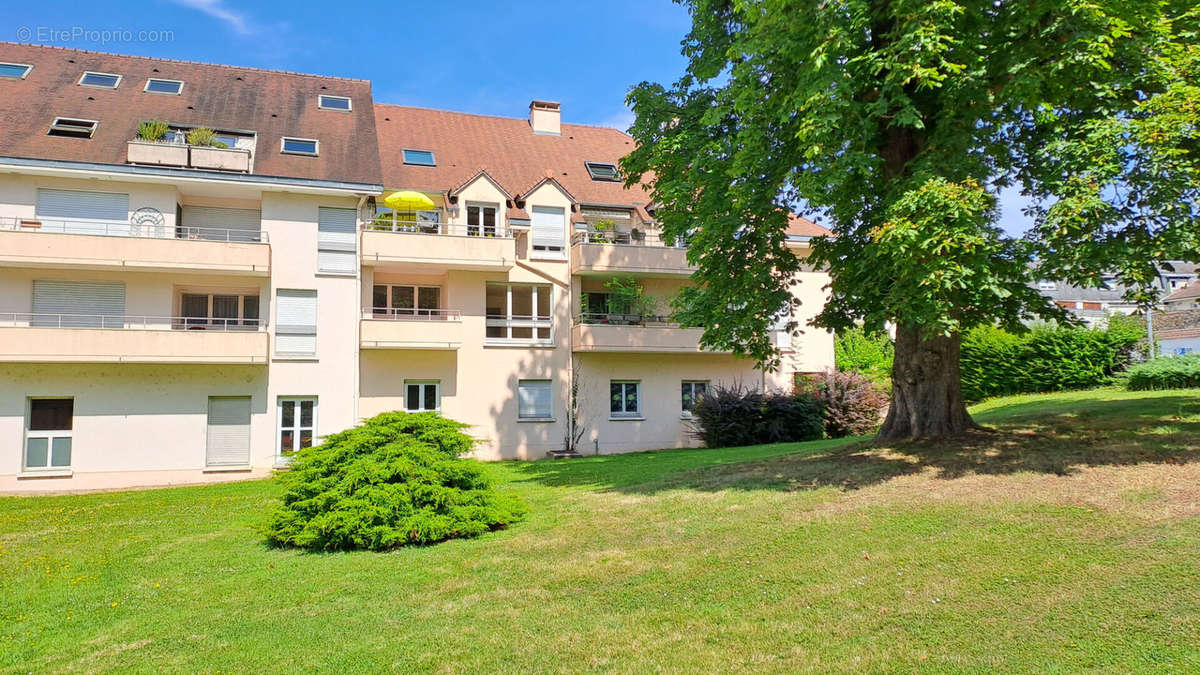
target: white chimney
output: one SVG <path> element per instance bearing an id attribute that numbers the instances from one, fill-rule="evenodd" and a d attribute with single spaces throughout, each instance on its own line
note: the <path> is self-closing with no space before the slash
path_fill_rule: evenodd
<path id="1" fill-rule="evenodd" d="M 530 103 L 530 125 L 535 134 L 560 136 L 561 104 L 557 102 L 534 100 Z"/>

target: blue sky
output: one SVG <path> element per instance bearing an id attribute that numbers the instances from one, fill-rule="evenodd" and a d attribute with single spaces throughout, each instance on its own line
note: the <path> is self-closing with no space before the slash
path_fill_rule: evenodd
<path id="1" fill-rule="evenodd" d="M 623 101 L 629 87 L 644 80 L 672 83 L 684 69 L 679 43 L 691 25 L 686 10 L 668 0 L 607 0 L 603 2 L 520 0 L 505 2 L 474 0 L 373 3 L 351 2 L 235 2 L 231 0 L 113 0 L 75 5 L 69 14 L 53 3 L 11 3 L 4 14 L 8 29 L 0 28 L 0 40 L 43 43 L 76 48 L 371 79 L 375 101 L 516 117 L 526 116 L 528 101 L 538 98 L 561 101 L 564 121 L 626 128 L 632 117 Z M 1012 199 L 1004 196 L 1004 227 L 1015 234 L 1026 225 Z M 159 32 L 155 39 L 138 39 L 143 31 Z"/>

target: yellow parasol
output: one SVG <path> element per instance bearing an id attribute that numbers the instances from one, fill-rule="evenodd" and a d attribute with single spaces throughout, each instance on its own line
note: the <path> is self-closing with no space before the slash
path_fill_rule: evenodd
<path id="1" fill-rule="evenodd" d="M 388 207 L 399 212 L 411 212 L 433 210 L 437 208 L 435 202 L 425 195 L 419 192 L 411 191 L 397 191 L 385 196 L 382 202 Z"/>

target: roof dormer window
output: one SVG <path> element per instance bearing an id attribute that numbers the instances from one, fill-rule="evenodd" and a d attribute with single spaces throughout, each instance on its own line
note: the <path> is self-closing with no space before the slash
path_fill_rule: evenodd
<path id="1" fill-rule="evenodd" d="M 32 69 L 32 65 L 26 64 L 8 63 L 0 62 L 0 77 L 16 79 L 24 79 Z"/>
<path id="2" fill-rule="evenodd" d="M 85 86 L 97 88 L 115 89 L 119 86 L 122 76 L 118 74 L 102 73 L 98 72 L 86 71 L 81 77 L 78 83 L 81 86 Z"/>
<path id="3" fill-rule="evenodd" d="M 144 88 L 144 92 L 172 95 L 180 95 L 184 85 L 183 81 L 156 78 L 149 78 Z"/>
<path id="4" fill-rule="evenodd" d="M 436 166 L 434 154 L 431 150 L 402 149 L 403 164 L 423 166 Z"/>
<path id="5" fill-rule="evenodd" d="M 612 163 L 592 162 L 585 162 L 586 167 L 592 180 L 601 181 L 619 181 L 617 166 Z"/>
<path id="6" fill-rule="evenodd" d="M 352 101 L 350 97 L 336 96 L 322 94 L 318 96 L 318 107 L 325 110 L 348 111 L 352 111 Z"/>
<path id="7" fill-rule="evenodd" d="M 318 156 L 319 142 L 317 139 L 308 139 L 288 137 L 283 137 L 281 141 L 281 153 L 286 154 L 292 154 L 312 156 Z"/>
<path id="8" fill-rule="evenodd" d="M 48 131 L 48 135 L 78 138 L 91 138 L 93 135 L 98 125 L 97 121 L 60 117 L 56 117 L 52 123 Z"/>

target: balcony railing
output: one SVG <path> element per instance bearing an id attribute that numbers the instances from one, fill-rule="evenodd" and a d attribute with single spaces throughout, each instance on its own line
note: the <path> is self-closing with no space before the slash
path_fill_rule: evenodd
<path id="1" fill-rule="evenodd" d="M 267 241 L 267 233 L 262 231 L 210 227 L 153 225 L 114 221 L 88 220 L 58 220 L 38 218 L 11 218 L 0 218 L 0 230 L 40 233 L 56 233 L 108 236 L 215 241 L 246 243 L 262 243 Z"/>
<path id="2" fill-rule="evenodd" d="M 581 313 L 574 318 L 574 324 L 593 325 L 611 325 L 677 328 L 681 326 L 670 317 L 661 315 L 649 315 L 614 313 Z"/>
<path id="3" fill-rule="evenodd" d="M 681 239 L 669 242 L 661 237 L 657 231 L 640 231 L 636 237 L 632 231 L 602 230 L 588 230 L 575 233 L 572 240 L 573 244 L 604 244 L 622 246 L 632 246 L 670 248 L 682 249 L 687 247 Z"/>
<path id="4" fill-rule="evenodd" d="M 396 308 L 377 307 L 363 309 L 363 319 L 373 319 L 411 321 L 461 321 L 461 311 L 452 309 L 406 308 Z"/>
<path id="5" fill-rule="evenodd" d="M 381 215 L 365 227 L 371 231 L 393 232 L 399 233 L 477 237 L 484 238 L 497 238 L 504 239 L 512 237 L 512 232 L 505 225 L 498 223 L 494 225 L 472 225 L 417 221 L 394 220 Z"/>
<path id="6" fill-rule="evenodd" d="M 265 330 L 266 321 L 261 319 L 240 319 L 97 314 L 11 313 L 0 313 L 0 326 L 47 328 L 80 328 L 142 330 L 204 330 L 209 331 L 252 332 Z"/>

